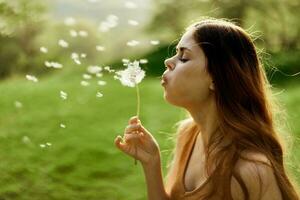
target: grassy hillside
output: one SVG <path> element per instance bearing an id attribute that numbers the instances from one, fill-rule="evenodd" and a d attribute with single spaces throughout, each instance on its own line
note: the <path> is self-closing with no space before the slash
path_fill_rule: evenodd
<path id="1" fill-rule="evenodd" d="M 92 80 L 90 86 L 85 87 L 80 85 L 81 78 L 80 74 L 67 72 L 56 75 L 43 78 L 37 83 L 31 82 L 22 77 L 11 79 L 0 83 L 0 108 L 1 112 L 0 117 L 0 199 L 29 200 L 49 199 L 70 200 L 86 199 L 91 200 L 97 199 L 108 200 L 139 200 L 146 199 L 146 189 L 141 166 L 134 166 L 134 161 L 121 153 L 114 147 L 113 142 L 116 135 L 122 134 L 129 118 L 135 114 L 136 104 L 135 89 L 124 87 L 107 75 L 99 79 L 107 81 L 107 85 L 103 86 L 96 85 L 96 79 Z M 169 156 L 172 145 L 170 137 L 175 130 L 173 125 L 185 115 L 183 111 L 173 107 L 163 101 L 163 91 L 159 83 L 159 79 L 151 78 L 141 83 L 141 118 L 144 124 L 158 140 L 162 150 L 164 167 Z M 300 136 L 300 119 L 300 107 L 298 103 L 300 99 L 300 85 L 285 86 L 285 91 L 280 96 L 287 107 L 290 115 L 290 123 L 295 133 Z M 298 138 L 295 142 L 290 169 L 296 175 L 298 183 L 300 183 L 300 172 L 295 165 L 299 164 L 300 150 L 300 142 Z M 60 96 L 61 89 L 69 95 L 65 101 Z M 105 95 L 100 98 L 95 97 L 97 90 Z M 22 107 L 18 108 L 14 105 L 16 101 L 22 102 Z M 67 128 L 59 127 L 62 122 Z M 51 143 L 50 147 L 45 143 Z"/>

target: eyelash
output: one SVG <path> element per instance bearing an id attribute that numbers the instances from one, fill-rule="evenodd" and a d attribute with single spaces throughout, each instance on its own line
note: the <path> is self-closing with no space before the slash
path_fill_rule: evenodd
<path id="1" fill-rule="evenodd" d="M 188 59 L 179 58 L 180 61 L 184 63 L 188 61 Z"/>

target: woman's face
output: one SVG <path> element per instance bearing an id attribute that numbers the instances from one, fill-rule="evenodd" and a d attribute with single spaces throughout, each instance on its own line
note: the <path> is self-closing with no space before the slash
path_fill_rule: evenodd
<path id="1" fill-rule="evenodd" d="M 205 103 L 211 99 L 212 92 L 214 88 L 213 87 L 212 79 L 206 69 L 206 58 L 203 51 L 196 42 L 193 37 L 194 29 L 190 29 L 183 35 L 177 46 L 176 50 L 177 54 L 170 58 L 165 60 L 165 65 L 167 68 L 163 75 L 162 80 L 162 84 L 164 88 L 164 96 L 166 100 L 170 103 L 180 107 L 189 108 L 189 107 L 205 105 Z"/>

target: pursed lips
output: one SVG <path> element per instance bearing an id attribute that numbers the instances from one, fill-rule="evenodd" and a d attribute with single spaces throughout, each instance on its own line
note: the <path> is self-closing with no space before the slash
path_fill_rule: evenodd
<path id="1" fill-rule="evenodd" d="M 167 84 L 167 80 L 165 76 L 163 74 L 161 81 L 161 85 L 165 86 L 163 85 Z"/>

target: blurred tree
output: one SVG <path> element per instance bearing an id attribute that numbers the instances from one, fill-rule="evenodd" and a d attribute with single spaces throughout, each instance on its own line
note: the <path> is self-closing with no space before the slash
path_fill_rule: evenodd
<path id="1" fill-rule="evenodd" d="M 203 16 L 207 16 L 221 18 L 227 18 L 233 20 L 246 29 L 252 27 L 251 31 L 255 31 L 258 30 L 263 32 L 262 38 L 269 51 L 272 51 L 294 49 L 298 49 L 300 45 L 299 37 L 300 35 L 300 24 L 298 20 L 300 17 L 300 1 L 296 0 L 266 0 L 262 1 L 258 0 L 189 0 L 182 1 L 172 0 L 153 0 L 156 4 L 156 9 L 152 21 L 148 27 L 147 31 L 160 31 L 164 27 L 169 33 L 171 40 L 182 32 L 185 26 L 193 21 L 197 20 Z"/>
<path id="2" fill-rule="evenodd" d="M 47 8 L 41 4 L 43 2 L 36 0 L 2 0 L 0 3 L 0 40 L 1 44 L 0 49 L 0 78 L 7 76 L 17 70 L 25 71 L 29 68 L 32 63 L 32 59 L 37 52 L 34 48 L 34 40 L 41 30 L 43 18 L 43 14 Z"/>

